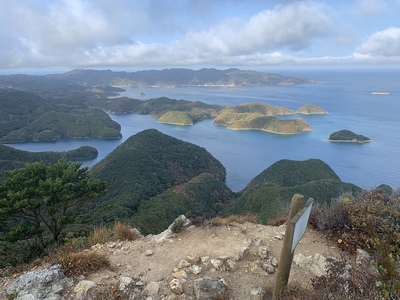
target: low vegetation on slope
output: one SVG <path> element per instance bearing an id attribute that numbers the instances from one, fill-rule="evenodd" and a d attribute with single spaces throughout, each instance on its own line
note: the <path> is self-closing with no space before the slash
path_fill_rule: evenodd
<path id="1" fill-rule="evenodd" d="M 28 125 L 40 116 L 45 111 L 50 110 L 55 106 L 52 103 L 30 92 L 19 91 L 6 89 L 0 89 L 0 140 L 11 131 L 17 130 Z"/>
<path id="2" fill-rule="evenodd" d="M 106 181 L 108 189 L 108 193 L 93 204 L 97 206 L 103 204 L 111 206 L 102 217 L 108 221 L 118 218 L 125 218 L 132 217 L 138 210 L 142 202 L 165 192 L 169 189 L 188 182 L 203 173 L 207 173 L 224 183 L 226 172 L 222 164 L 203 148 L 166 135 L 154 129 L 150 129 L 141 132 L 131 137 L 118 147 L 99 163 L 92 167 L 91 174 L 96 177 Z M 207 199 L 196 199 L 196 201 L 207 201 Z M 203 186 L 205 190 L 209 186 Z"/>
<path id="3" fill-rule="evenodd" d="M 32 163 L 38 161 L 40 161 L 46 164 L 50 164 L 54 163 L 58 160 L 64 155 L 68 161 L 78 161 L 91 159 L 97 157 L 98 153 L 97 149 L 93 147 L 89 146 L 83 146 L 73 150 L 62 152 L 32 152 L 21 150 L 19 150 L 9 146 L 0 144 L 0 181 L 5 178 L 4 171 L 11 170 L 24 167 L 26 163 Z"/>
<path id="4" fill-rule="evenodd" d="M 38 141 L 53 141 L 58 140 L 63 137 L 76 138 L 87 138 L 91 137 L 100 138 L 121 138 L 120 125 L 110 119 L 108 115 L 99 109 L 88 109 L 84 110 L 79 110 L 68 113 L 50 111 L 45 113 L 28 125 L 18 130 L 13 131 L 7 134 L 2 141 L 11 143 L 15 142 Z"/>
<path id="5" fill-rule="evenodd" d="M 158 233 L 164 230 L 174 221 L 176 217 L 183 214 L 190 219 L 202 218 L 209 219 L 215 217 L 221 213 L 224 205 L 227 200 L 235 196 L 233 192 L 227 187 L 223 181 L 211 174 L 207 173 L 202 173 L 186 183 L 173 187 L 164 192 L 141 203 L 137 213 L 133 216 L 133 223 L 141 232 L 146 234 L 151 233 Z"/>
<path id="6" fill-rule="evenodd" d="M 362 189 L 352 184 L 342 182 L 333 170 L 325 163 L 317 159 L 311 159 L 303 161 L 280 160 L 269 167 L 254 178 L 245 188 L 237 199 L 226 209 L 228 214 L 232 213 L 239 214 L 252 213 L 257 215 L 263 223 L 280 214 L 283 208 L 287 208 L 294 193 L 301 193 L 306 199 L 313 198 L 316 202 L 325 203 L 330 203 L 331 199 L 338 197 L 342 193 L 347 192 L 358 193 Z"/>
<path id="7" fill-rule="evenodd" d="M 318 159 L 310 159 L 303 161 L 297 161 L 284 159 L 275 163 L 259 174 L 249 183 L 248 187 L 267 182 L 274 183 L 280 186 L 285 187 L 300 185 L 311 181 L 327 179 L 341 180 L 339 178 L 329 165 Z"/>
<path id="8" fill-rule="evenodd" d="M 32 141 L 52 141 L 57 140 L 63 137 L 70 137 L 121 138 L 120 125 L 111 119 L 106 113 L 99 109 L 93 108 L 88 108 L 84 102 L 85 97 L 79 97 L 72 93 L 62 96 L 53 95 L 49 97 L 51 100 L 40 97 L 34 93 L 8 89 L 0 89 L 0 105 L 2 109 L 0 113 L 0 142 L 6 143 Z"/>
<path id="9" fill-rule="evenodd" d="M 369 191 L 363 191 L 355 195 L 350 193 L 344 193 L 329 203 L 314 205 L 310 218 L 310 222 L 316 229 L 320 230 L 334 241 L 336 245 L 349 253 L 353 254 L 359 249 L 366 250 L 371 256 L 373 263 L 356 273 L 352 270 L 352 274 L 346 280 L 343 276 L 343 261 L 332 261 L 330 273 L 314 282 L 314 287 L 324 293 L 339 294 L 336 299 L 400 299 L 400 266 L 399 262 L 400 248 L 400 200 L 398 192 L 389 191 L 386 185 Z M 338 283 L 344 284 L 351 287 L 351 292 L 360 296 L 359 298 L 350 298 L 351 294 L 338 292 Z M 376 294 L 362 297 L 364 291 L 371 291 Z"/>

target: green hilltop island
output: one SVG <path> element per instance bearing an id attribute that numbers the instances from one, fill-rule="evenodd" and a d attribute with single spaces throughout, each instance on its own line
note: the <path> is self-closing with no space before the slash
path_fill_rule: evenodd
<path id="1" fill-rule="evenodd" d="M 355 134 L 355 133 L 349 130 L 341 130 L 333 133 L 328 137 L 328 140 L 332 142 L 342 142 L 361 143 L 371 142 L 373 141 L 369 138 L 362 135 Z"/>
<path id="2" fill-rule="evenodd" d="M 326 114 L 327 112 L 321 108 L 310 104 L 305 105 L 296 111 L 283 107 L 278 107 L 263 103 L 247 103 L 234 106 L 230 106 L 223 108 L 214 120 L 214 125 L 219 125 L 226 126 L 230 129 L 235 130 L 260 130 L 278 134 L 296 134 L 304 132 L 311 131 L 312 129 L 307 122 L 300 118 L 282 120 L 275 116 L 282 115 L 307 114 Z"/>
<path id="3" fill-rule="evenodd" d="M 223 106 L 206 104 L 202 102 L 198 101 L 178 100 L 165 97 L 155 98 L 147 100 L 141 100 L 124 97 L 108 99 L 104 106 L 105 110 L 115 114 L 135 113 L 152 116 L 162 123 L 186 126 L 193 125 L 198 122 L 207 119 L 214 119 L 213 124 L 216 125 L 226 126 L 230 129 L 235 130 L 259 130 L 279 134 L 296 134 L 312 130 L 308 123 L 301 118 L 281 120 L 277 116 L 301 114 L 305 115 L 316 114 L 320 115 L 327 114 L 326 110 L 312 104 L 308 104 L 304 105 L 295 111 L 284 107 L 280 107 L 260 102 L 242 104 L 235 106 Z"/>

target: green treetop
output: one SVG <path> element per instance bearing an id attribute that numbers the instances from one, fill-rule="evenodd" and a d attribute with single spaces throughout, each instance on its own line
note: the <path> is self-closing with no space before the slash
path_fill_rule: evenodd
<path id="1" fill-rule="evenodd" d="M 62 231 L 69 224 L 73 223 L 76 217 L 76 207 L 80 206 L 83 202 L 102 194 L 105 189 L 104 182 L 90 177 L 87 168 L 80 168 L 81 163 L 75 163 L 67 162 L 65 156 L 52 165 L 46 165 L 41 162 L 26 164 L 25 168 L 8 172 L 8 177 L 0 186 L 0 216 L 2 237 L 11 242 L 21 240 L 35 240 L 43 252 L 45 245 L 43 235 L 46 231 L 51 233 L 54 242 L 58 240 Z"/>

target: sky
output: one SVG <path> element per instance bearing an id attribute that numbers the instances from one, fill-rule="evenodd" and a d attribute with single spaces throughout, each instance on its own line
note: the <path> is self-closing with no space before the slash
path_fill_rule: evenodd
<path id="1" fill-rule="evenodd" d="M 129 68 L 144 69 L 217 67 L 221 69 L 233 67 L 245 68 L 288 67 L 335 67 L 339 66 L 400 67 L 400 0 L 225 0 L 20 0 L 16 1 L 0 0 L 0 71 L 6 72 L 14 69 L 83 68 Z"/>

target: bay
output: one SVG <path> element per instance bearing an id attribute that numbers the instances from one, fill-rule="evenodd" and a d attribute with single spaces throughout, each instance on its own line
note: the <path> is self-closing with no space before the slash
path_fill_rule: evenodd
<path id="1" fill-rule="evenodd" d="M 131 88 L 120 95 L 144 100 L 165 96 L 171 98 L 189 100 L 221 105 L 234 105 L 251 102 L 263 102 L 278 106 L 283 106 L 294 110 L 309 102 L 328 110 L 328 115 L 299 115 L 291 116 L 304 118 L 314 130 L 297 135 L 280 135 L 257 131 L 233 131 L 221 126 L 214 126 L 211 120 L 205 120 L 192 126 L 179 126 L 158 123 L 153 117 L 132 114 L 116 115 L 110 114 L 110 117 L 121 125 L 123 138 L 119 140 L 75 139 L 65 139 L 49 143 L 29 143 L 11 144 L 15 148 L 32 151 L 64 151 L 87 145 L 96 147 L 100 153 L 97 158 L 83 163 L 84 166 L 91 166 L 98 162 L 130 136 L 149 128 L 154 128 L 164 133 L 205 148 L 227 168 L 227 184 L 233 191 L 240 191 L 258 174 L 280 159 L 304 160 L 311 158 L 318 158 L 329 164 L 343 181 L 353 183 L 363 188 L 369 189 L 384 183 L 396 188 L 400 186 L 400 120 L 398 114 L 400 110 L 400 70 L 343 70 L 284 70 L 268 71 L 284 75 L 304 77 L 316 80 L 318 83 L 292 86 L 240 87 L 192 87 L 170 88 Z M 342 143 L 332 143 L 327 141 L 328 134 L 341 129 L 347 129 L 371 138 L 373 142 L 364 144 Z M 373 91 L 388 91 L 388 95 L 372 95 Z"/>

